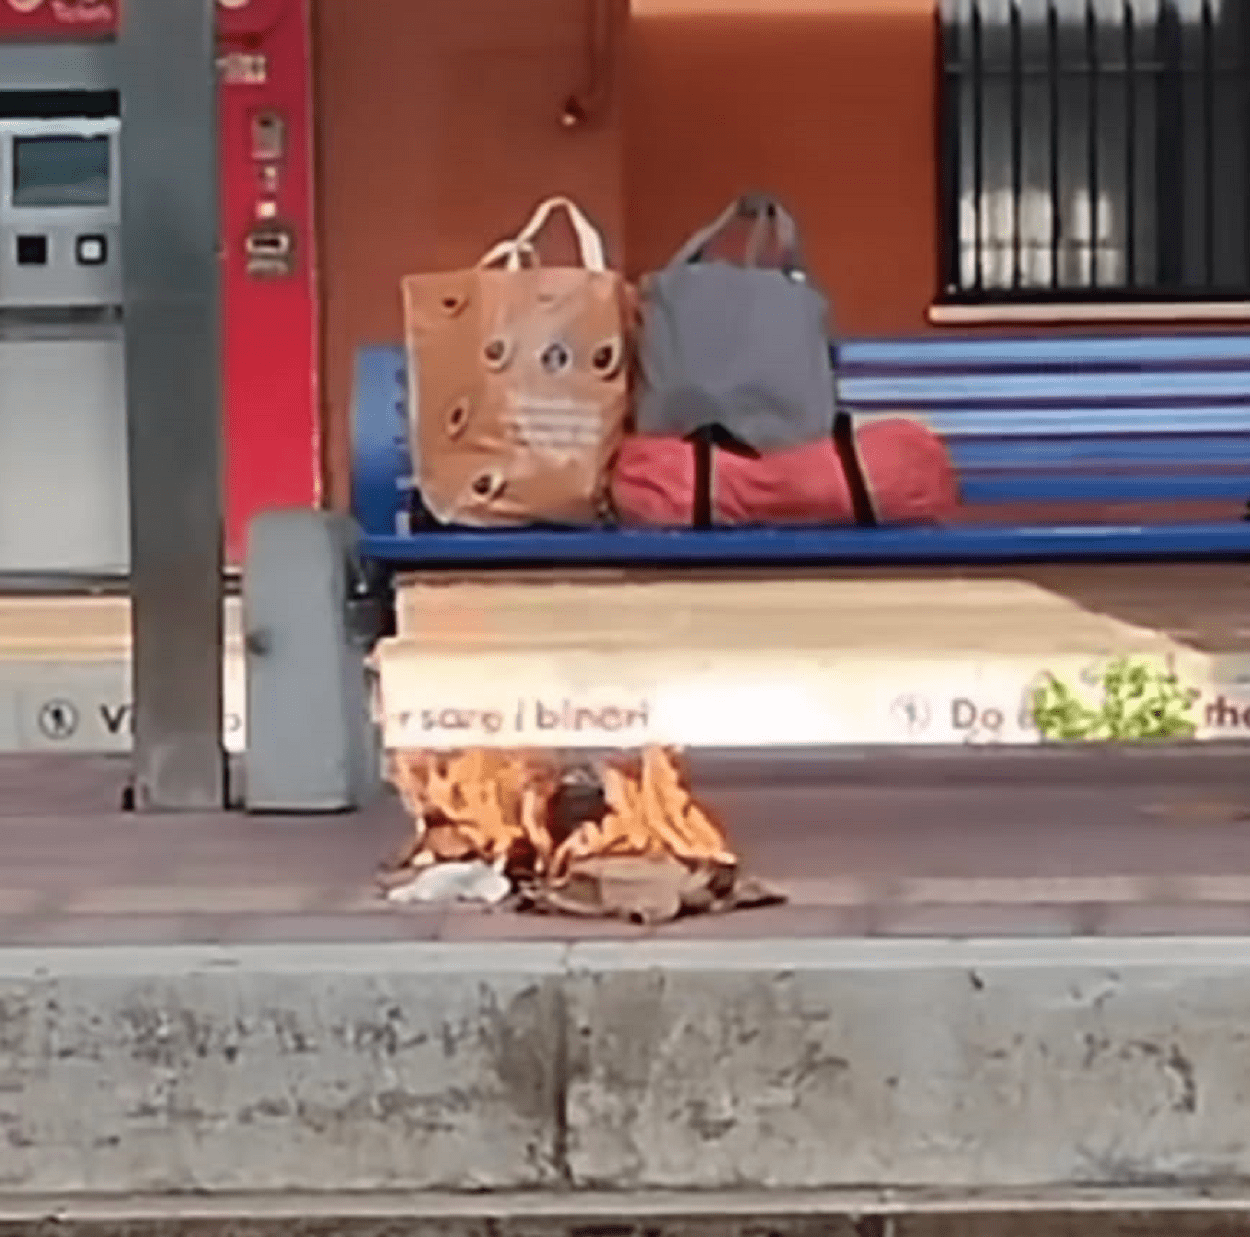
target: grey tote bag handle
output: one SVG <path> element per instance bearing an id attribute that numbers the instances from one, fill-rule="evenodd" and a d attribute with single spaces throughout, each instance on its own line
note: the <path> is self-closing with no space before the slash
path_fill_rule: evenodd
<path id="1" fill-rule="evenodd" d="M 670 261 L 669 266 L 683 265 L 701 260 L 705 249 L 737 219 L 755 219 L 755 224 L 747 248 L 744 265 L 756 266 L 770 227 L 781 255 L 781 268 L 788 273 L 799 273 L 804 270 L 796 223 L 793 218 L 781 203 L 771 196 L 762 194 L 747 194 L 735 200 L 713 222 L 694 234 Z"/>

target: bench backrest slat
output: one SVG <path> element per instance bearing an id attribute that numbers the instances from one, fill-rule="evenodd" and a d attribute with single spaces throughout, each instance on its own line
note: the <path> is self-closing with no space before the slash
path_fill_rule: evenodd
<path id="1" fill-rule="evenodd" d="M 985 506 L 1026 503 L 1035 504 L 1122 503 L 1245 502 L 1250 490 L 1250 470 L 1238 474 L 1220 475 L 1115 475 L 1066 473 L 1048 474 L 1038 473 L 998 475 L 972 474 L 962 478 L 963 500 L 970 505 Z"/>
<path id="2" fill-rule="evenodd" d="M 1250 430 L 1243 434 L 1162 434 L 1155 436 L 1094 435 L 1082 436 L 960 436 L 948 444 L 957 466 L 964 471 L 980 469 L 1027 471 L 1043 468 L 1082 468 L 1090 466 L 1156 467 L 1170 469 L 1250 467 Z"/>
<path id="3" fill-rule="evenodd" d="M 904 415 L 925 423 L 942 437 L 953 440 L 961 437 L 1030 438 L 1041 436 L 1064 437 L 1073 440 L 1093 436 L 1114 436 L 1126 443 L 1136 438 L 1169 436 L 1179 440 L 1195 435 L 1250 433 L 1250 409 L 1210 406 L 1181 409 L 1133 406 L 1110 409 L 1074 409 L 1057 406 L 1044 408 L 1006 407 L 991 409 L 937 410 L 922 411 L 914 407 L 906 409 L 896 406 L 867 409 L 853 407 L 857 425 Z"/>
<path id="4" fill-rule="evenodd" d="M 1142 372 L 1130 374 L 1077 372 L 1060 374 L 969 372 L 900 376 L 842 376 L 838 393 L 845 404 L 857 408 L 931 408 L 968 409 L 1065 407 L 1069 408 L 1162 407 L 1181 410 L 1191 406 L 1213 405 L 1240 408 L 1250 424 L 1250 367 L 1235 371 Z"/>
<path id="5" fill-rule="evenodd" d="M 1203 335 L 1072 337 L 1013 337 L 955 336 L 936 332 L 925 337 L 896 339 L 852 339 L 839 342 L 834 351 L 845 374 L 918 369 L 945 369 L 963 371 L 1023 368 L 1031 370 L 1051 369 L 1085 372 L 1121 369 L 1174 369 L 1229 365 L 1250 368 L 1250 333 Z"/>
<path id="6" fill-rule="evenodd" d="M 936 333 L 919 339 L 846 341 L 833 349 L 839 364 L 839 395 L 861 424 L 901 414 L 917 417 L 954 445 L 967 438 L 1002 440 L 1004 456 L 1017 448 L 1016 440 L 1047 436 L 1072 443 L 1071 464 L 1088 466 L 1090 454 L 1075 445 L 1083 439 L 1100 439 L 1097 458 L 1112 469 L 1122 462 L 1138 464 L 1150 459 L 1200 470 L 1219 464 L 1218 456 L 1184 451 L 1170 460 L 1159 440 L 1186 441 L 1224 436 L 1222 446 L 1242 458 L 1246 447 L 1236 436 L 1250 433 L 1250 334 L 1188 335 L 1162 337 L 1004 338 L 962 337 Z M 1063 447 L 1050 450 L 1045 463 L 1061 467 Z M 1033 456 L 1023 449 L 1015 471 L 1026 471 Z"/>

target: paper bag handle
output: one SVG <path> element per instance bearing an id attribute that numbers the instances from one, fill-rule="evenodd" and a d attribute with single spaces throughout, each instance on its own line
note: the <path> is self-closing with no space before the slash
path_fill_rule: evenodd
<path id="1" fill-rule="evenodd" d="M 522 268 L 522 256 L 528 257 L 531 265 L 539 265 L 539 257 L 535 246 L 530 242 L 517 239 L 500 241 L 480 260 L 479 267 L 490 267 L 506 259 L 505 270 L 516 271 Z"/>
<path id="2" fill-rule="evenodd" d="M 578 243 L 580 259 L 584 268 L 600 273 L 606 270 L 606 251 L 602 236 L 581 210 L 568 197 L 556 196 L 542 202 L 522 230 L 511 240 L 503 241 L 493 247 L 481 264 L 485 265 L 519 251 L 509 247 L 527 246 L 531 256 L 535 256 L 535 241 L 556 210 L 564 210 L 569 219 Z M 507 269 L 514 270 L 519 267 L 519 255 L 514 266 L 512 257 Z"/>

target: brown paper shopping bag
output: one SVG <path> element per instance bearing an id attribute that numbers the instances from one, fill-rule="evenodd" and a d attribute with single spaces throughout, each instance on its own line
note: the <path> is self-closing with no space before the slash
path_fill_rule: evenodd
<path id="1" fill-rule="evenodd" d="M 406 336 L 413 398 L 409 425 L 416 478 L 427 510 L 442 523 L 484 527 L 532 524 L 587 525 L 601 522 L 607 509 L 610 470 L 628 414 L 627 289 L 622 277 L 606 268 L 603 238 L 569 199 L 553 198 L 543 203 L 517 237 L 498 243 L 473 270 L 408 276 L 403 282 Z M 554 212 L 566 211 L 579 245 L 580 267 L 543 267 L 536 241 Z"/>

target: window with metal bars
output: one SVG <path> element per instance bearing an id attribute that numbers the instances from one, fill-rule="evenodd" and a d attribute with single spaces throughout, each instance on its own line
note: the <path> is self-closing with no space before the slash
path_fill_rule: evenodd
<path id="1" fill-rule="evenodd" d="M 1250 0 L 944 0 L 942 12 L 941 149 L 942 199 L 942 298 L 945 302 L 1242 299 L 1250 297 Z"/>

